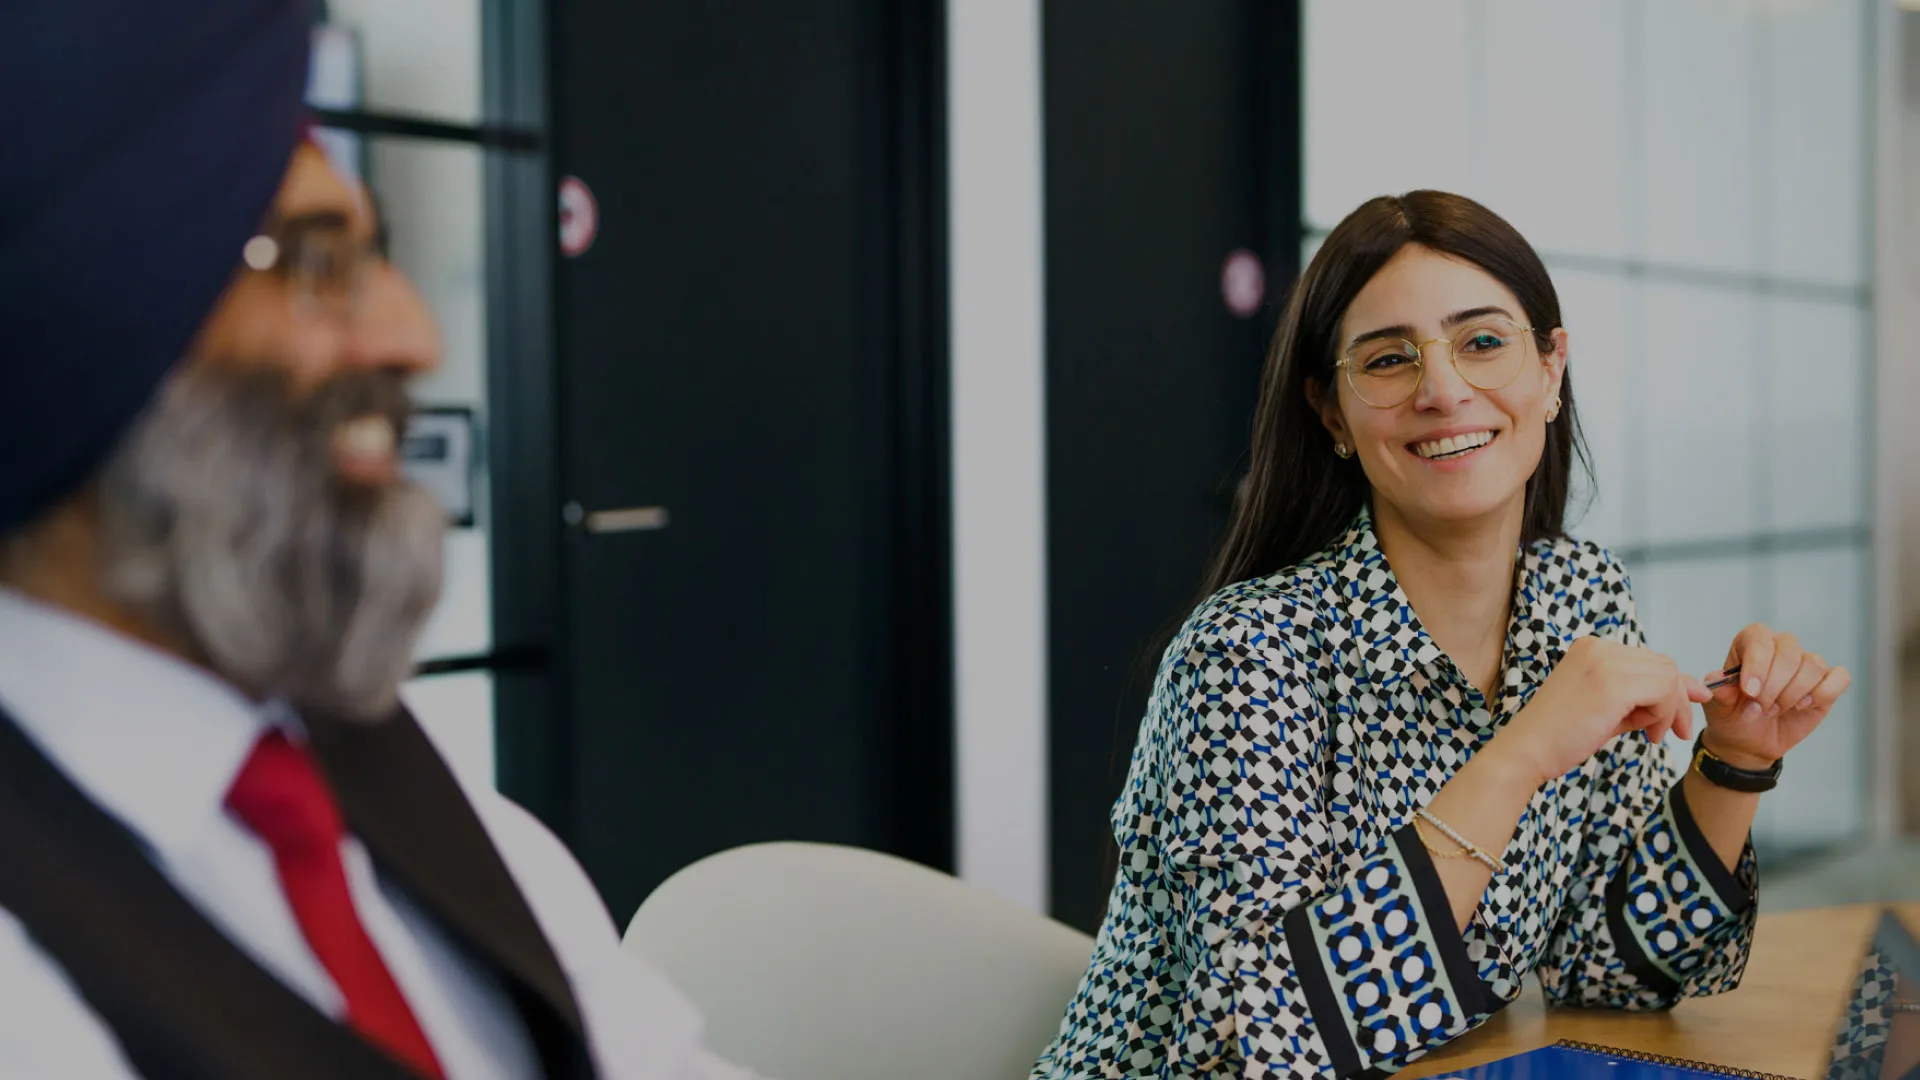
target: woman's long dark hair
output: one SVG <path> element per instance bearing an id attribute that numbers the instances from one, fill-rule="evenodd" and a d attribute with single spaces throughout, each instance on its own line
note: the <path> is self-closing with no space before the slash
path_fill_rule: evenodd
<path id="1" fill-rule="evenodd" d="M 1371 490 L 1357 458 L 1341 460 L 1309 397 L 1310 380 L 1324 393 L 1333 392 L 1339 331 L 1349 305 L 1369 281 L 1402 248 L 1412 243 L 1476 264 L 1506 286 L 1521 304 L 1543 355 L 1552 349 L 1551 331 L 1562 324 L 1558 295 L 1536 251 L 1507 221 L 1471 199 L 1444 192 L 1424 190 L 1370 199 L 1334 227 L 1295 285 L 1270 347 L 1253 423 L 1249 468 L 1226 531 L 1205 575 L 1202 599 L 1230 584 L 1292 567 L 1327 545 L 1350 525 Z M 1574 470 L 1590 469 L 1569 372 L 1562 377 L 1560 417 L 1547 427 L 1542 459 L 1527 485 L 1521 541 L 1561 537 Z"/>

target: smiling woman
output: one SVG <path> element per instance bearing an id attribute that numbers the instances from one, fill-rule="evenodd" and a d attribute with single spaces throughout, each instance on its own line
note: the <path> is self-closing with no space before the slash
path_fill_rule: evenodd
<path id="1" fill-rule="evenodd" d="M 1276 333 L 1256 415 L 1246 502 L 1238 511 L 1206 577 L 1206 594 L 1253 574 L 1294 564 L 1328 543 L 1349 524 L 1369 494 L 1368 453 L 1343 426 L 1338 380 L 1358 405 L 1376 404 L 1379 416 L 1369 431 L 1399 415 L 1407 397 L 1457 391 L 1462 384 L 1542 397 L 1524 490 L 1523 537 L 1529 541 L 1561 534 L 1573 472 L 1586 463 L 1571 379 L 1567 377 L 1559 297 L 1544 266 L 1527 241 L 1500 217 L 1469 199 L 1441 192 L 1421 191 L 1371 200 L 1350 214 L 1329 236 L 1297 285 Z M 1502 319 L 1506 333 L 1523 332 L 1501 351 L 1518 365 L 1474 378 L 1475 361 L 1461 366 L 1462 322 L 1481 315 Z M 1403 373 L 1387 390 L 1358 392 L 1353 385 L 1356 361 L 1370 369 L 1357 380 L 1368 385 L 1380 374 L 1373 361 L 1397 351 L 1416 386 L 1407 390 Z M 1431 309 L 1426 330 L 1381 312 L 1421 300 L 1410 289 L 1455 296 L 1460 306 Z M 1558 396 L 1560 406 L 1550 431 L 1544 421 L 1546 399 Z M 1358 463 L 1328 456 L 1342 447 L 1362 453 Z M 1444 345 L 1448 371 L 1429 374 Z M 1528 371 L 1527 357 L 1547 361 Z"/>
<path id="2" fill-rule="evenodd" d="M 1534 249 L 1503 219 L 1464 197 L 1427 191 L 1369 200 L 1331 232 L 1296 287 L 1272 346 L 1256 415 L 1248 480 L 1197 607 L 1165 652 L 1113 823 L 1120 865 L 1090 967 L 1034 1077 L 1229 1076 L 1345 1077 L 1394 1070 L 1486 1020 L 1535 976 L 1555 1003 L 1653 1009 L 1736 985 L 1750 943 L 1758 878 L 1748 834 L 1759 795 L 1778 777 L 1780 759 L 1818 724 L 1847 686 L 1847 673 L 1764 626 L 1739 631 L 1723 664 L 1740 675 L 1715 691 L 1645 646 L 1623 569 L 1607 551 L 1563 534 L 1569 483 L 1582 455 L 1558 296 Z M 1701 758 L 1676 784 L 1660 740 L 1693 732 L 1695 704 L 1707 706 Z"/>

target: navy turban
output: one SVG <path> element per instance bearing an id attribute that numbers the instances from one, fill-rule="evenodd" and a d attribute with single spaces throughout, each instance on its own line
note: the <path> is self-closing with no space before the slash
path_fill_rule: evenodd
<path id="1" fill-rule="evenodd" d="M 302 133 L 310 19 L 304 0 L 0 0 L 0 535 L 32 520 L 85 485 L 185 351 L 239 265 L 241 249 L 263 221 Z"/>

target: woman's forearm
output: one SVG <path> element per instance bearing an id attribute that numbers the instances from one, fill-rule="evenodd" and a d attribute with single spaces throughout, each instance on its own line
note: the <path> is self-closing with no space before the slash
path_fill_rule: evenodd
<path id="1" fill-rule="evenodd" d="M 1428 805 L 1427 811 L 1484 850 L 1498 858 L 1512 840 L 1520 817 L 1540 784 L 1528 764 L 1507 753 L 1497 736 L 1458 771 Z M 1434 858 L 1433 863 L 1445 888 L 1457 926 L 1464 931 L 1492 878 L 1492 871 L 1472 857 Z M 1421 822 L 1419 828 L 1429 844 L 1445 852 L 1458 847 L 1431 826 Z"/>
<path id="2" fill-rule="evenodd" d="M 1714 784 L 1694 769 L 1689 768 L 1682 781 L 1686 805 L 1699 829 L 1722 862 L 1730 870 L 1736 869 L 1748 838 L 1760 798 L 1759 794 L 1738 792 Z"/>
<path id="3" fill-rule="evenodd" d="M 1428 805 L 1428 811 L 1484 850 L 1497 855 L 1511 842 L 1520 817 L 1540 783 L 1520 758 L 1504 753 L 1497 738 L 1467 763 Z M 1716 854 L 1729 870 L 1736 869 L 1745 847 L 1760 797 L 1716 786 L 1691 769 L 1682 782 L 1689 811 Z M 1475 858 L 1434 858 L 1434 864 L 1447 893 L 1457 925 L 1464 930 L 1478 906 L 1493 874 Z M 1427 842 L 1444 851 L 1457 847 L 1431 826 L 1420 825 Z"/>

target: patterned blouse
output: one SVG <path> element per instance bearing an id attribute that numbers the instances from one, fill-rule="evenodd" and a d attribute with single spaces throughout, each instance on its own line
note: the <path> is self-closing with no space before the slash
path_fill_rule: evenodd
<path id="1" fill-rule="evenodd" d="M 1516 997 L 1532 972 L 1551 1002 L 1650 1010 L 1738 985 L 1751 942 L 1758 877 L 1751 845 L 1729 873 L 1693 821 L 1664 751 L 1637 734 L 1623 736 L 1534 795 L 1471 923 L 1463 933 L 1410 817 L 1531 698 L 1574 638 L 1589 635 L 1642 643 L 1624 570 L 1603 548 L 1570 540 L 1539 542 L 1521 550 L 1498 699 L 1489 703 L 1424 631 L 1386 562 L 1365 511 L 1332 547 L 1293 569 L 1222 589 L 1189 618 L 1162 660 L 1122 794 L 1110 815 L 1121 863 L 1091 961 L 1054 1042 L 1036 1063 L 1032 1078 L 1339 1077 L 1391 1072 L 1478 1025 Z"/>

